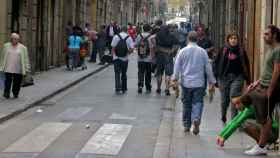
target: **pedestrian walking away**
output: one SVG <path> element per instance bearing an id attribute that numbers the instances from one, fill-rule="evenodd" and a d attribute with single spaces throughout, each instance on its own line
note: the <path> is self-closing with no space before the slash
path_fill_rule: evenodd
<path id="1" fill-rule="evenodd" d="M 107 46 L 110 51 L 112 50 L 111 44 L 114 36 L 118 34 L 119 33 L 119 29 L 116 22 L 112 21 L 111 22 L 107 27 L 106 29 L 107 41 Z"/>
<path id="2" fill-rule="evenodd" d="M 188 40 L 189 44 L 184 49 L 180 50 L 175 61 L 174 72 L 172 78 L 172 82 L 178 82 L 179 78 L 181 79 L 182 92 L 183 114 L 183 124 L 185 132 L 189 132 L 193 124 L 192 132 L 196 135 L 199 133 L 199 128 L 203 111 L 203 107 L 204 107 L 203 103 L 205 80 L 205 73 L 209 83 L 209 89 L 213 89 L 216 82 L 213 74 L 211 65 L 208 58 L 207 52 L 202 48 L 198 46 L 196 42 L 198 41 L 197 32 L 191 31 L 188 36 Z"/>
<path id="3" fill-rule="evenodd" d="M 231 99 L 236 96 L 241 96 L 245 80 L 247 85 L 251 84 L 250 75 L 250 69 L 249 60 L 246 52 L 239 44 L 239 39 L 237 33 L 229 33 L 226 38 L 226 44 L 222 51 L 219 53 L 215 60 L 214 64 L 215 70 L 214 68 L 215 75 L 218 80 L 218 83 L 221 94 L 221 119 L 223 123 L 227 123 L 227 112 L 229 105 L 231 110 L 231 118 L 234 118 L 237 114 L 237 110 L 231 103 Z"/>
<path id="4" fill-rule="evenodd" d="M 144 32 L 138 35 L 136 39 L 136 45 L 138 49 L 138 93 L 142 94 L 141 93 L 145 82 L 145 86 L 148 93 L 150 93 L 152 88 L 151 82 L 152 68 L 152 60 L 151 47 L 152 49 L 151 38 L 152 34 L 150 33 L 151 29 L 150 25 L 148 24 L 146 24 L 143 26 L 143 30 Z"/>
<path id="5" fill-rule="evenodd" d="M 113 59 L 115 75 L 115 91 L 118 95 L 120 92 L 125 93 L 126 93 L 127 89 L 127 75 L 128 63 L 128 59 L 129 53 L 131 53 L 133 51 L 134 47 L 134 43 L 132 39 L 127 33 L 127 27 L 125 26 L 123 26 L 120 33 L 114 36 L 114 37 L 111 44 L 112 48 Z"/>
<path id="6" fill-rule="evenodd" d="M 185 24 L 183 23 L 185 22 L 181 22 L 180 25 L 180 27 L 178 31 L 179 31 L 179 39 L 180 47 L 181 49 L 185 47 L 187 43 L 187 39 L 188 31 Z"/>
<path id="7" fill-rule="evenodd" d="M 156 91 L 159 95 L 161 92 L 161 88 L 163 75 L 165 75 L 165 93 L 168 97 L 170 94 L 170 90 L 169 92 L 170 84 L 170 79 L 173 73 L 174 60 L 173 62 L 173 60 L 175 55 L 174 53 L 176 48 L 177 51 L 177 47 L 178 43 L 175 37 L 171 33 L 171 29 L 173 29 L 169 26 L 162 26 L 160 31 L 157 34 L 155 40 L 156 38 L 156 69 L 157 85 L 157 89 Z"/>
<path id="8" fill-rule="evenodd" d="M 69 50 L 68 54 L 69 56 L 69 60 L 70 70 L 72 71 L 78 67 L 79 58 L 80 48 L 80 47 L 82 43 L 82 39 L 79 35 L 78 31 L 79 31 L 78 27 L 74 27 L 73 30 L 73 34 L 69 37 L 68 42 L 68 46 Z"/>
<path id="9" fill-rule="evenodd" d="M 10 99 L 10 91 L 12 85 L 12 91 L 15 99 L 16 97 L 17 99 L 20 91 L 22 81 L 24 76 L 29 72 L 30 72 L 30 64 L 29 57 L 27 49 L 23 44 L 19 43 L 20 38 L 19 34 L 15 33 L 11 33 L 11 42 L 5 43 L 3 49 L 0 54 L 0 72 L 4 72 L 5 74 L 5 85 L 4 92 L 3 96 L 8 99 L 9 97 Z"/>

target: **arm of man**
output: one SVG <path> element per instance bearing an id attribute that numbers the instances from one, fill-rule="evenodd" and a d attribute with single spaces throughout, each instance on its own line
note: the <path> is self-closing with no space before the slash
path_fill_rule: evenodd
<path id="1" fill-rule="evenodd" d="M 112 55 L 114 59 L 116 56 L 116 47 L 120 39 L 116 36 L 114 36 L 111 44 L 112 48 Z"/>
<path id="2" fill-rule="evenodd" d="M 155 40 L 152 35 L 148 40 L 149 40 L 149 48 L 150 46 L 149 50 L 150 48 L 151 57 L 154 58 L 155 56 Z"/>
<path id="3" fill-rule="evenodd" d="M 132 38 L 130 36 L 127 40 L 128 50 L 129 48 L 129 53 L 133 53 L 134 47 L 134 43 Z"/>
<path id="4" fill-rule="evenodd" d="M 141 41 L 141 37 L 142 36 L 138 35 L 135 41 L 135 47 L 138 47 Z"/>

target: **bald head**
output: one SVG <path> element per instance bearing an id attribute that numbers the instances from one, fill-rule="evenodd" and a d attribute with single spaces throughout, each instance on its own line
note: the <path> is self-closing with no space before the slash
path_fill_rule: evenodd
<path id="1" fill-rule="evenodd" d="M 20 35 L 16 33 L 12 33 L 11 36 L 10 35 L 12 45 L 17 45 L 20 39 Z"/>
<path id="2" fill-rule="evenodd" d="M 190 31 L 188 34 L 188 41 L 190 42 L 194 42 L 195 44 L 198 40 L 198 36 L 197 32 L 193 31 Z"/>
<path id="3" fill-rule="evenodd" d="M 19 40 L 20 38 L 19 34 L 15 33 L 12 33 L 11 35 L 11 39 L 15 39 Z"/>

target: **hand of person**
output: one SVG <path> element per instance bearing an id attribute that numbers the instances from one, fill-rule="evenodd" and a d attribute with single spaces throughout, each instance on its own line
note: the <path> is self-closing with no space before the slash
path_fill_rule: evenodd
<path id="1" fill-rule="evenodd" d="M 260 80 L 258 80 L 248 86 L 247 90 L 245 91 L 248 92 L 249 92 L 256 88 L 259 84 L 260 82 Z"/>
<path id="2" fill-rule="evenodd" d="M 231 101 L 233 105 L 234 105 L 236 109 L 242 110 L 243 106 L 243 104 L 241 102 L 240 97 L 236 97 L 231 100 Z"/>
<path id="3" fill-rule="evenodd" d="M 211 92 L 215 91 L 215 84 L 209 84 L 209 91 L 211 91 Z"/>
<path id="4" fill-rule="evenodd" d="M 113 60 L 115 60 L 119 58 L 115 55 L 113 55 Z"/>
<path id="5" fill-rule="evenodd" d="M 223 139 L 225 138 L 223 138 L 219 136 L 218 136 L 216 140 L 217 145 L 221 146 L 219 147 L 224 147 L 225 140 Z"/>
<path id="6" fill-rule="evenodd" d="M 269 87 L 267 90 L 266 94 L 268 98 L 270 98 L 272 94 L 273 91 L 272 88 Z"/>

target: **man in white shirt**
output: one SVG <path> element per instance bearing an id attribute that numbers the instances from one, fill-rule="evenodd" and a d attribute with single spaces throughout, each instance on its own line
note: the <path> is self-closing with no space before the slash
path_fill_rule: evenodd
<path id="1" fill-rule="evenodd" d="M 114 36 L 114 37 L 111 44 L 112 48 L 113 61 L 114 65 L 115 77 L 115 90 L 118 95 L 121 91 L 124 93 L 127 91 L 127 76 L 128 62 L 128 58 L 129 54 L 133 51 L 134 47 L 134 43 L 132 39 L 127 33 L 127 27 L 125 26 L 124 25 L 121 29 L 121 33 Z"/>
<path id="2" fill-rule="evenodd" d="M 213 74 L 211 65 L 208 58 L 207 52 L 196 44 L 197 40 L 198 40 L 197 33 L 193 31 L 191 31 L 188 36 L 188 42 L 189 42 L 188 46 L 182 49 L 177 56 L 175 63 L 174 69 L 174 73 L 172 79 L 176 83 L 181 78 L 182 91 L 183 113 L 183 124 L 185 128 L 185 132 L 189 132 L 192 124 L 193 124 L 193 132 L 196 136 L 199 132 L 199 126 L 201 121 L 201 117 L 203 112 L 203 99 L 205 91 L 205 74 L 206 74 L 210 87 L 208 87 L 212 90 L 214 89 L 214 85 L 216 81 Z"/>
<path id="3" fill-rule="evenodd" d="M 152 57 L 153 55 L 151 51 L 152 46 L 151 39 L 152 34 L 150 33 L 151 29 L 150 25 L 149 24 L 145 24 L 143 27 L 144 32 L 138 35 L 136 39 L 136 45 L 138 49 L 138 93 L 140 94 L 142 93 L 142 89 L 144 86 L 144 82 L 145 84 L 145 85 L 147 93 L 150 93 L 152 88 L 151 84 L 152 64 Z"/>

